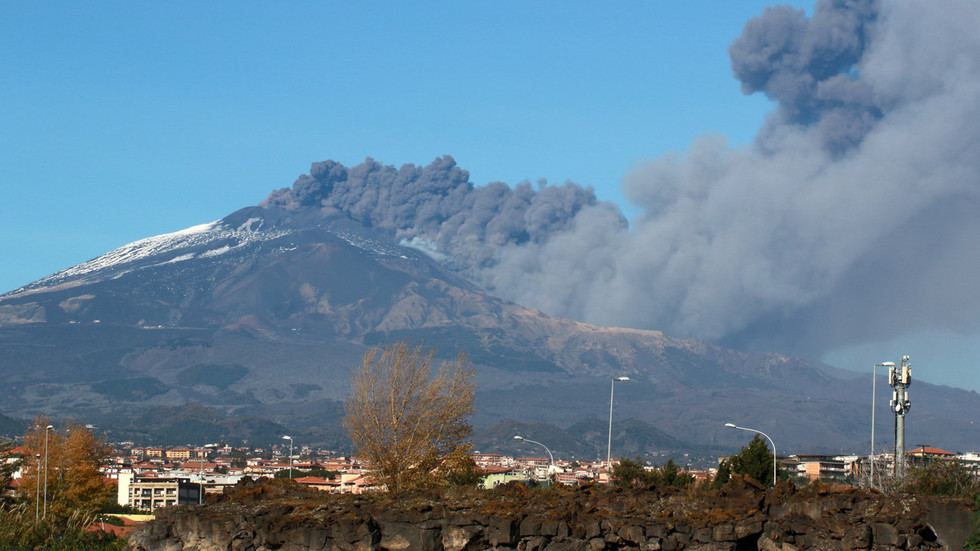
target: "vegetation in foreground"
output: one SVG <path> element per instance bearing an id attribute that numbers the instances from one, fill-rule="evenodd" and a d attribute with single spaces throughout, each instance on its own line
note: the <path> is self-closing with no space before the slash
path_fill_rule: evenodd
<path id="1" fill-rule="evenodd" d="M 15 495 L 0 495 L 0 550 L 105 551 L 122 549 L 126 542 L 102 531 L 88 531 L 103 510 L 114 504 L 114 486 L 103 479 L 99 469 L 109 455 L 110 447 L 81 424 L 69 422 L 55 428 L 46 416 L 38 416 L 24 437 L 25 461 L 4 464 L 0 472 L 4 488 L 8 486 L 13 470 L 21 467 L 20 491 Z M 12 445 L 8 443 L 0 447 L 0 453 Z"/>

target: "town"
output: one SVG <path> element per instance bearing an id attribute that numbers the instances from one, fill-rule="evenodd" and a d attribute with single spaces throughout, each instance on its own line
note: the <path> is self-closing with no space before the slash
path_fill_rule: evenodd
<path id="1" fill-rule="evenodd" d="M 246 477 L 290 478 L 300 485 L 330 493 L 353 494 L 384 490 L 372 478 L 360 459 L 306 446 L 294 447 L 292 439 L 286 435 L 283 444 L 266 447 L 232 447 L 222 443 L 195 447 L 139 447 L 130 442 L 115 443 L 112 454 L 101 468 L 103 478 L 116 483 L 118 505 L 148 513 L 175 505 L 203 503 L 209 494 L 220 494 Z M 492 453 L 474 452 L 470 455 L 481 476 L 480 486 L 487 489 L 514 481 L 532 485 L 610 483 L 610 464 L 604 461 L 581 461 L 555 460 L 550 457 L 515 457 Z M 874 483 L 873 470 L 886 477 L 894 468 L 894 456 L 890 454 L 875 454 L 873 467 L 868 455 L 792 455 L 776 458 L 779 470 L 786 476 L 803 483 L 814 481 L 856 485 L 862 480 L 865 485 Z M 955 453 L 928 446 L 920 446 L 905 453 L 910 465 L 920 465 L 939 460 L 953 460 L 966 467 L 976 480 L 980 471 L 980 452 Z M 12 448 L 6 459 L 7 463 L 21 460 L 21 469 L 14 473 L 11 491 L 16 491 L 24 468 L 30 468 L 29 458 L 22 457 L 24 448 Z M 680 472 L 689 475 L 697 482 L 710 482 L 718 472 L 718 468 L 695 468 L 680 466 Z M 611 465 L 614 469 L 620 460 L 613 459 Z"/>

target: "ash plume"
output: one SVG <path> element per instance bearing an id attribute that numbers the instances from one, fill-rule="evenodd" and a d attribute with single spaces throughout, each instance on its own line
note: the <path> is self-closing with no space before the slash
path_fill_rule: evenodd
<path id="1" fill-rule="evenodd" d="M 319 163 L 289 189 L 274 192 L 266 202 L 291 207 L 309 205 L 340 209 L 376 226 L 391 229 L 404 242 L 424 249 L 497 294 L 548 313 L 603 324 L 662 330 L 674 336 L 711 339 L 739 347 L 761 347 L 799 354 L 818 354 L 834 347 L 929 329 L 975 332 L 980 315 L 980 293 L 975 289 L 980 257 L 975 251 L 980 233 L 980 48 L 980 2 L 953 0 L 942 4 L 881 0 L 820 0 L 811 15 L 789 7 L 772 7 L 750 21 L 730 48 L 733 72 L 745 93 L 764 93 L 777 104 L 751 146 L 734 148 L 721 136 L 700 137 L 686 152 L 664 155 L 633 170 L 624 180 L 625 196 L 642 210 L 629 227 L 617 207 L 597 201 L 591 189 L 570 183 L 560 186 L 522 184 L 474 186 L 448 156 L 425 167 L 390 168 L 370 160 L 350 170 L 333 162 Z"/>
<path id="2" fill-rule="evenodd" d="M 572 232 L 580 219 L 600 220 L 619 231 L 627 230 L 626 219 L 614 204 L 597 200 L 593 190 L 570 182 L 560 186 L 539 182 L 536 188 L 526 181 L 512 188 L 500 181 L 477 187 L 470 182 L 468 172 L 459 168 L 451 157 L 444 156 L 423 167 L 407 164 L 398 169 L 369 159 L 351 169 L 333 161 L 314 163 L 309 174 L 296 179 L 292 187 L 274 191 L 262 204 L 289 208 L 317 207 L 337 209 L 364 223 L 390 231 L 403 244 L 418 248 L 479 283 L 494 289 L 494 271 L 498 269 L 503 251 L 544 245 L 553 238 Z"/>

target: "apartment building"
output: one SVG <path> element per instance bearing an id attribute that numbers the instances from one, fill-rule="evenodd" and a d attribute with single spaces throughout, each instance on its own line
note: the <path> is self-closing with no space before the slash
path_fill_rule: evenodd
<path id="1" fill-rule="evenodd" d="M 188 478 L 170 477 L 166 478 L 148 477 L 138 477 L 130 473 L 119 473 L 117 501 L 122 505 L 129 505 L 143 511 L 152 512 L 161 508 L 184 504 L 198 504 L 202 498 L 201 491 L 201 484 L 190 482 Z"/>

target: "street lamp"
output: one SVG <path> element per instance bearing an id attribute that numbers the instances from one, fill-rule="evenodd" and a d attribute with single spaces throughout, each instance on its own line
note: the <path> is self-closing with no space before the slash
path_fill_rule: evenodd
<path id="1" fill-rule="evenodd" d="M 205 454 L 202 447 L 202 452 L 198 454 L 199 466 L 199 505 L 203 504 L 204 483 L 203 472 L 203 466 L 205 458 Z"/>
<path id="2" fill-rule="evenodd" d="M 290 440 L 289 468 L 289 478 L 292 479 L 293 477 L 292 468 L 293 446 L 293 437 L 286 435 L 282 437 L 285 440 Z"/>
<path id="3" fill-rule="evenodd" d="M 533 440 L 527 439 L 519 435 L 515 435 L 514 439 L 528 442 L 532 443 L 537 444 L 545 448 L 548 453 L 550 458 L 551 464 L 549 471 L 549 473 L 554 472 L 554 461 L 553 456 L 551 451 L 548 447 L 541 443 Z"/>
<path id="4" fill-rule="evenodd" d="M 894 362 L 884 362 L 880 363 L 874 364 L 873 371 L 873 387 L 872 406 L 871 429 L 871 446 L 870 469 L 870 486 L 874 488 L 874 476 L 875 456 L 874 452 L 875 430 L 875 414 L 876 392 L 876 367 L 885 367 L 894 368 Z"/>
<path id="5" fill-rule="evenodd" d="M 37 523 L 39 519 L 40 507 L 40 499 L 37 499 L 40 497 L 41 463 L 41 454 L 37 452 L 36 457 L 36 491 L 35 495 L 36 515 L 35 522 Z"/>
<path id="6" fill-rule="evenodd" d="M 50 431 L 54 429 L 54 426 L 49 424 L 45 430 L 45 450 L 44 473 L 44 505 L 42 518 L 46 518 L 47 504 L 47 495 L 48 477 L 47 473 L 48 467 L 48 436 Z"/>
<path id="7" fill-rule="evenodd" d="M 629 377 L 621 376 L 622 377 L 613 378 L 611 382 L 610 404 L 609 419 L 608 441 L 607 446 L 607 472 L 611 467 L 611 436 L 612 426 L 613 406 L 613 402 L 615 383 L 629 381 Z"/>
<path id="8" fill-rule="evenodd" d="M 732 423 L 726 423 L 725 427 L 746 431 L 753 432 L 761 435 L 768 439 L 773 449 L 773 486 L 775 486 L 777 478 L 777 468 L 776 449 L 773 440 L 766 434 L 759 430 L 748 428 L 738 426 Z"/>

